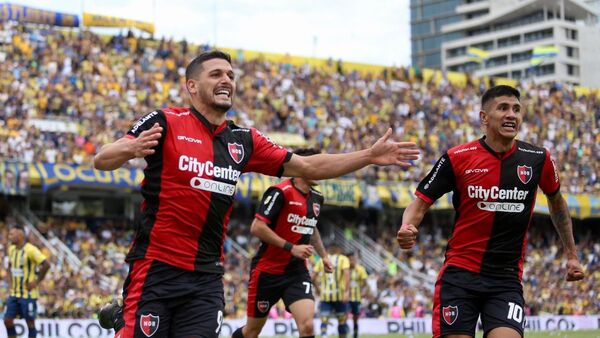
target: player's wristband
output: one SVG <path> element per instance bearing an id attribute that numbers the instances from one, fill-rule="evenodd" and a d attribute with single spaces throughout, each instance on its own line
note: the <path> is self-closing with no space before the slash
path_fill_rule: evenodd
<path id="1" fill-rule="evenodd" d="M 284 244 L 283 249 L 287 251 L 291 251 L 293 247 L 293 244 L 290 242 L 288 241 Z"/>

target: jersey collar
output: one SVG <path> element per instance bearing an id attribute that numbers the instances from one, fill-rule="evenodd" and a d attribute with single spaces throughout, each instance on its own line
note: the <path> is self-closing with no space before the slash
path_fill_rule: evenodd
<path id="1" fill-rule="evenodd" d="M 226 120 L 218 126 L 216 126 L 209 122 L 205 117 L 205 116 L 195 109 L 195 107 L 191 106 L 190 109 L 194 116 L 196 116 L 200 121 L 208 130 L 211 134 L 216 135 L 222 132 L 227 126 L 229 122 L 230 121 Z"/>
<path id="2" fill-rule="evenodd" d="M 486 137 L 484 136 L 480 138 L 479 142 L 482 146 L 483 147 L 495 157 L 501 160 L 503 160 L 507 158 L 513 154 L 516 151 L 517 147 L 518 140 L 515 140 L 511 149 L 503 154 L 501 154 L 495 151 L 484 141 Z"/>

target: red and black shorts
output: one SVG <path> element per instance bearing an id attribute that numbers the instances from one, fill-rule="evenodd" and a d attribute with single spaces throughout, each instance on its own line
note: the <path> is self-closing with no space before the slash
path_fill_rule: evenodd
<path id="1" fill-rule="evenodd" d="M 310 299 L 314 301 L 314 297 L 312 291 L 312 283 L 309 274 L 307 270 L 298 270 L 297 272 L 286 274 L 270 274 L 253 269 L 250 273 L 248 292 L 247 317 L 259 318 L 266 317 L 271 307 L 277 303 L 282 298 L 287 309 L 289 312 L 289 306 L 295 302 L 302 299 Z"/>
<path id="2" fill-rule="evenodd" d="M 462 334 L 474 337 L 479 316 L 480 316 L 485 338 L 493 328 L 504 327 L 512 328 L 523 336 L 523 329 L 525 322 L 523 290 L 521 282 L 514 276 L 501 278 L 497 277 L 486 276 L 453 266 L 448 266 L 441 270 L 435 285 L 433 312 L 433 337 L 437 338 L 452 334 Z"/>
<path id="3" fill-rule="evenodd" d="M 114 337 L 123 338 L 174 337 L 218 337 L 223 319 L 224 301 L 222 275 L 184 270 L 156 260 L 146 259 L 139 259 L 130 263 L 130 271 L 123 288 L 124 308 L 122 312 L 122 325 L 117 325 L 118 330 Z"/>

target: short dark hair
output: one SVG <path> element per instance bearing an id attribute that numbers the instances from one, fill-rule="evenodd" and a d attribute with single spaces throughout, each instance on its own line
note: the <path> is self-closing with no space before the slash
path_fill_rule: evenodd
<path id="1" fill-rule="evenodd" d="M 25 230 L 23 225 L 21 224 L 16 223 L 11 225 L 10 224 L 9 229 L 14 229 L 23 231 Z"/>
<path id="2" fill-rule="evenodd" d="M 186 68 L 185 77 L 186 75 L 186 81 L 191 78 L 195 77 L 202 69 L 202 64 L 206 61 L 213 59 L 222 59 L 226 61 L 231 64 L 231 56 L 227 53 L 223 52 L 219 50 L 211 50 L 203 53 L 197 56 L 190 62 Z"/>
<path id="3" fill-rule="evenodd" d="M 482 97 L 481 107 L 482 111 L 486 105 L 496 97 L 507 96 L 513 96 L 520 100 L 520 92 L 513 87 L 506 85 L 499 85 L 490 88 L 485 91 Z"/>
<path id="4" fill-rule="evenodd" d="M 293 153 L 300 156 L 309 156 L 319 154 L 322 152 L 315 148 L 297 148 Z"/>

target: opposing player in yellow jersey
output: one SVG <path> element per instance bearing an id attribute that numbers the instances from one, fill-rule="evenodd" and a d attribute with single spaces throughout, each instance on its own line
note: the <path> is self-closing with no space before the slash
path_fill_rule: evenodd
<path id="1" fill-rule="evenodd" d="M 18 316 L 26 320 L 28 328 L 28 337 L 36 337 L 37 333 L 35 326 L 35 318 L 37 310 L 37 299 L 39 296 L 38 286 L 45 276 L 50 266 L 45 257 L 37 247 L 31 244 L 26 242 L 25 235 L 22 228 L 15 226 L 9 230 L 9 237 L 10 245 L 8 249 L 9 267 L 9 286 L 10 294 L 6 303 L 6 312 L 4 318 L 4 322 L 7 332 L 8 337 L 12 338 L 16 337 L 16 332 L 14 324 L 14 319 Z"/>
<path id="2" fill-rule="evenodd" d="M 353 321 L 353 337 L 358 338 L 358 322 L 361 311 L 360 304 L 366 292 L 366 282 L 368 275 L 364 266 L 358 263 L 358 259 L 359 253 L 355 251 L 351 252 L 347 252 L 346 254 L 349 259 L 350 281 L 350 299 L 349 303 Z"/>
<path id="3" fill-rule="evenodd" d="M 331 314 L 335 314 L 338 320 L 338 332 L 340 338 L 345 338 L 348 332 L 347 316 L 350 294 L 349 283 L 350 285 L 350 273 L 349 269 L 350 265 L 348 257 L 340 253 L 341 249 L 334 244 L 330 246 L 330 251 L 329 259 L 333 266 L 333 273 L 325 273 L 322 259 L 317 263 L 314 269 L 313 279 L 313 283 L 320 299 L 321 332 L 321 336 L 325 337 L 327 333 L 327 327 Z"/>

